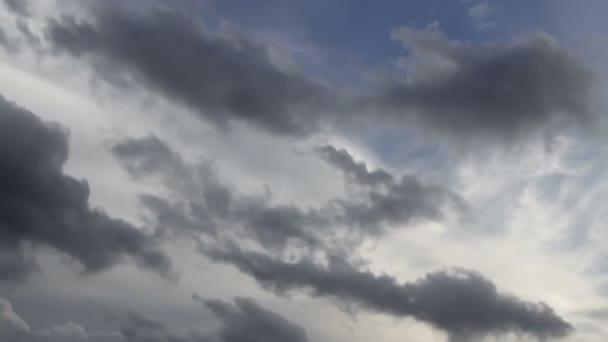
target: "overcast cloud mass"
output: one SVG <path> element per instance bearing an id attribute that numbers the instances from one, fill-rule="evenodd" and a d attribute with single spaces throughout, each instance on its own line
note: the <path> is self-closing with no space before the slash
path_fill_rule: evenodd
<path id="1" fill-rule="evenodd" d="M 0 11 L 0 341 L 19 342 L 310 342 L 394 341 L 447 342 L 606 341 L 608 300 L 605 223 L 608 161 L 603 92 L 607 75 L 602 57 L 608 50 L 594 38 L 607 29 L 603 16 L 608 6 L 599 0 L 576 4 L 564 1 L 499 2 L 494 0 L 383 2 L 352 1 L 198 0 L 171 1 L 3 0 Z"/>

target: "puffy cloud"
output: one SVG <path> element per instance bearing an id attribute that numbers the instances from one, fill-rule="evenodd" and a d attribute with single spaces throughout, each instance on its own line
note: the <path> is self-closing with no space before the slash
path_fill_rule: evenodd
<path id="1" fill-rule="evenodd" d="M 169 259 L 143 231 L 122 220 L 114 218 L 89 204 L 89 187 L 85 181 L 76 179 L 63 173 L 63 166 L 68 157 L 67 132 L 57 124 L 44 122 L 32 113 L 4 99 L 0 98 L 0 203 L 0 251 L 4 257 L 0 263 L 0 274 L 4 280 L 20 280 L 36 268 L 30 253 L 36 247 L 49 247 L 80 262 L 86 272 L 96 272 L 105 269 L 129 256 L 143 266 L 167 275 L 171 267 Z"/>

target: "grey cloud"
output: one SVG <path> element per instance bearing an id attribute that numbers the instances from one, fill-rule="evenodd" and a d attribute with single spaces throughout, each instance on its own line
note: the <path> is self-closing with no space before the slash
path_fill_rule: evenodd
<path id="1" fill-rule="evenodd" d="M 115 331 L 93 332 L 74 322 L 68 322 L 44 329 L 34 329 L 15 312 L 10 302 L 0 298 L 0 340 L 15 342 L 238 342 L 245 341 L 282 342 L 286 341 L 295 342 L 308 342 L 307 333 L 300 327 L 278 314 L 259 305 L 255 300 L 247 298 L 235 298 L 234 304 L 217 300 L 204 300 L 194 297 L 199 301 L 215 315 L 221 321 L 221 327 L 212 331 L 200 331 L 196 330 L 179 332 L 174 331 L 161 322 L 143 316 L 135 312 L 117 316 L 119 328 Z"/>
<path id="2" fill-rule="evenodd" d="M 225 124 L 233 120 L 244 121 L 276 133 L 300 135 L 316 130 L 320 117 L 317 112 L 329 99 L 328 90 L 296 73 L 283 71 L 273 65 L 265 48 L 243 38 L 233 40 L 206 34 L 204 29 L 191 15 L 170 6 L 133 10 L 125 6 L 112 6 L 105 3 L 95 7 L 95 22 L 82 22 L 70 16 L 50 21 L 47 28 L 47 37 L 56 50 L 67 53 L 75 57 L 92 59 L 98 75 L 109 81 L 125 81 L 124 74 L 147 88 L 193 109 L 212 122 Z"/>
<path id="3" fill-rule="evenodd" d="M 209 337 L 197 332 L 181 333 L 176 333 L 171 331 L 162 323 L 145 317 L 135 312 L 131 312 L 124 317 L 121 326 L 120 333 L 125 342 L 212 342 L 213 340 Z"/>
<path id="4" fill-rule="evenodd" d="M 29 16 L 30 14 L 30 8 L 28 0 L 4 0 L 3 2 L 7 9 L 8 9 L 12 12 L 21 16 Z"/>
<path id="5" fill-rule="evenodd" d="M 210 121 L 223 125 L 232 121 L 244 121 L 275 133 L 299 135 L 317 132 L 324 124 L 335 125 L 342 121 L 360 119 L 366 122 L 390 123 L 409 130 L 429 129 L 439 135 L 466 141 L 480 138 L 510 143 L 540 133 L 548 134 L 561 129 L 564 124 L 577 124 L 587 127 L 595 117 L 589 105 L 593 84 L 589 72 L 570 54 L 546 35 L 534 34 L 506 44 L 473 45 L 451 41 L 436 29 L 419 31 L 406 27 L 393 31 L 393 38 L 403 42 L 409 53 L 406 60 L 415 62 L 405 77 L 369 85 L 370 94 L 353 93 L 348 100 L 332 87 L 323 86 L 302 74 L 284 71 L 273 65 L 264 47 L 244 37 L 226 38 L 211 34 L 191 15 L 175 6 L 149 6 L 136 10 L 110 2 L 115 5 L 97 5 L 93 12 L 94 20 L 82 20 L 69 16 L 49 21 L 45 35 L 55 51 L 86 60 L 92 64 L 98 76 L 116 85 L 140 85 L 175 102 L 190 107 Z"/>
<path id="6" fill-rule="evenodd" d="M 218 317 L 222 321 L 223 327 L 219 334 L 222 342 L 239 342 L 243 341 L 254 342 L 281 342 L 285 341 L 296 342 L 307 342 L 308 338 L 306 332 L 299 326 L 291 322 L 282 316 L 259 305 L 255 300 L 248 298 L 236 298 L 233 304 L 217 300 L 204 300 L 195 295 L 194 298 L 200 301 Z"/>
<path id="7" fill-rule="evenodd" d="M 143 232 L 124 221 L 111 217 L 99 209 L 91 207 L 88 202 L 89 190 L 87 183 L 64 174 L 63 166 L 68 157 L 68 144 L 66 131 L 56 124 L 44 122 L 32 113 L 0 97 L 0 205 L 0 251 L 10 257 L 0 262 L 0 274 L 10 280 L 19 280 L 35 268 L 32 258 L 25 253 L 38 246 L 49 247 L 80 262 L 87 272 L 101 271 L 129 256 L 143 266 L 167 275 L 170 268 L 169 260 Z"/>
<path id="8" fill-rule="evenodd" d="M 340 170 L 350 179 L 358 184 L 373 186 L 380 185 L 392 182 L 393 176 L 386 171 L 381 169 L 372 171 L 369 171 L 365 163 L 355 161 L 353 157 L 344 149 L 339 150 L 330 145 L 325 145 L 317 148 L 316 149 L 317 154 L 323 159 Z"/>
<path id="9" fill-rule="evenodd" d="M 348 226 L 359 226 L 365 233 L 380 233 L 387 230 L 387 226 L 407 224 L 416 219 L 438 220 L 443 217 L 442 209 L 447 206 L 451 206 L 459 210 L 464 208 L 465 203 L 463 199 L 441 187 L 421 184 L 414 176 L 404 175 L 396 182 L 389 184 L 386 191 L 372 191 L 364 195 L 362 200 L 340 200 L 336 201 L 341 208 L 343 218 Z"/>
<path id="10" fill-rule="evenodd" d="M 288 205 L 270 205 L 267 198 L 242 196 L 219 181 L 208 163 L 203 161 L 198 165 L 188 164 L 174 151 L 156 137 L 150 136 L 139 139 L 128 139 L 115 145 L 113 149 L 113 153 L 130 174 L 137 179 L 159 177 L 177 200 L 169 200 L 149 195 L 141 196 L 142 203 L 155 217 L 156 223 L 170 234 L 173 228 L 179 228 L 176 234 L 187 233 L 200 233 L 215 236 L 219 233 L 238 233 L 234 230 L 227 227 L 237 225 L 243 228 L 245 235 L 259 242 L 266 248 L 283 249 L 291 239 L 297 239 L 313 245 L 319 241 L 305 228 L 309 226 L 318 226 L 323 219 L 314 211 L 305 211 L 297 207 Z M 222 229 L 217 229 L 222 224 Z"/>
<path id="11" fill-rule="evenodd" d="M 396 121 L 416 122 L 440 132 L 459 139 L 468 139 L 472 137 L 488 137 L 510 142 L 517 139 L 524 138 L 538 131 L 548 132 L 564 123 L 573 123 L 587 126 L 594 117 L 589 106 L 592 84 L 590 73 L 576 61 L 574 57 L 547 36 L 538 34 L 522 38 L 510 44 L 491 44 L 478 46 L 451 41 L 436 29 L 419 31 L 406 27 L 393 31 L 393 38 L 402 41 L 409 51 L 409 62 L 414 63 L 406 79 L 388 81 L 386 85 L 378 88 L 368 100 L 372 108 L 384 113 L 391 113 L 390 118 Z"/>
<path id="12" fill-rule="evenodd" d="M 202 252 L 214 260 L 230 264 L 257 280 L 264 287 L 280 294 L 297 290 L 306 290 L 314 296 L 334 298 L 348 304 L 355 304 L 365 309 L 400 317 L 410 317 L 427 323 L 448 333 L 452 341 L 465 341 L 473 338 L 510 333 L 528 334 L 541 340 L 566 336 L 573 330 L 572 326 L 561 318 L 547 304 L 527 302 L 513 296 L 500 293 L 494 284 L 476 272 L 460 269 L 431 273 L 415 282 L 400 284 L 392 277 L 385 275 L 377 276 L 369 272 L 358 270 L 343 260 L 331 257 L 326 268 L 304 259 L 292 264 L 277 260 L 260 253 L 243 251 L 236 245 L 221 249 L 203 245 Z"/>
<path id="13" fill-rule="evenodd" d="M 0 338 L 2 341 L 19 342 L 125 342 L 118 332 L 110 332 L 106 333 L 100 332 L 88 332 L 81 326 L 73 322 L 68 322 L 45 329 L 35 330 L 15 312 L 10 302 L 0 297 Z"/>
<path id="14" fill-rule="evenodd" d="M 407 224 L 416 219 L 439 220 L 443 218 L 443 208 L 451 205 L 461 208 L 464 201 L 458 196 L 440 187 L 421 184 L 415 177 L 408 175 L 398 178 L 383 170 L 369 172 L 364 163 L 355 163 L 347 151 L 339 151 L 327 145 L 316 152 L 349 175 L 359 185 L 365 185 L 365 189 L 356 196 L 334 199 L 315 208 L 302 208 L 294 204 L 272 204 L 267 196 L 244 196 L 219 181 L 209 164 L 203 161 L 199 166 L 186 163 L 178 154 L 157 138 L 149 136 L 139 139 L 128 139 L 115 145 L 113 151 L 118 160 L 135 179 L 157 177 L 171 193 L 171 201 L 153 196 L 142 196 L 142 202 L 156 217 L 157 222 L 160 226 L 184 228 L 188 231 L 216 235 L 220 226 L 223 234 L 236 232 L 226 227 L 239 226 L 246 236 L 260 243 L 263 247 L 281 251 L 294 241 L 311 248 L 325 248 L 340 229 L 361 237 L 381 234 L 390 226 Z M 370 186 L 381 181 L 384 186 Z"/>
<path id="15" fill-rule="evenodd" d="M 346 150 L 339 150 L 330 145 L 317 147 L 316 151 L 320 157 L 344 173 L 347 179 L 356 186 L 371 187 L 354 198 L 350 198 L 347 200 L 339 199 L 334 202 L 340 209 L 340 217 L 345 225 L 359 227 L 368 233 L 379 233 L 385 230 L 388 225 L 407 224 L 416 219 L 438 220 L 443 217 L 442 208 L 450 206 L 460 211 L 466 208 L 466 204 L 464 199 L 442 187 L 422 184 L 417 178 L 411 175 L 405 175 L 398 177 L 382 169 L 370 171 L 364 162 L 357 162 Z"/>
<path id="16" fill-rule="evenodd" d="M 18 245 L 14 245 L 12 246 L 3 246 L 0 249 L 0 280 L 5 279 L 3 280 L 9 279 L 16 282 L 23 282 L 30 274 L 38 272 L 39 268 L 36 263 L 33 256 L 27 252 L 28 246 Z"/>

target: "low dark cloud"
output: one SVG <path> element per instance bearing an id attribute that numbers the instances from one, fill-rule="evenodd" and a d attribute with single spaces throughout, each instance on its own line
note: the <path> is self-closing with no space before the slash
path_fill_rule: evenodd
<path id="1" fill-rule="evenodd" d="M 464 140 L 472 138 L 485 137 L 509 142 L 527 137 L 539 131 L 548 132 L 552 129 L 559 130 L 562 124 L 577 124 L 588 126 L 594 116 L 589 105 L 592 86 L 590 74 L 569 52 L 559 46 L 557 42 L 547 36 L 539 34 L 527 36 L 509 44 L 475 45 L 455 42 L 447 38 L 437 28 L 420 31 L 405 27 L 393 32 L 393 38 L 404 43 L 409 53 L 406 63 L 410 68 L 403 79 L 396 78 L 375 90 L 368 103 L 378 112 L 392 113 L 392 120 L 426 126 L 444 134 Z"/>
<path id="2" fill-rule="evenodd" d="M 410 317 L 427 323 L 448 333 L 452 341 L 466 341 L 487 336 L 512 333 L 525 334 L 541 339 L 565 337 L 573 330 L 572 326 L 561 318 L 547 304 L 527 302 L 513 296 L 500 293 L 494 284 L 478 273 L 472 271 L 461 269 L 431 273 L 415 282 L 400 284 L 393 278 L 387 275 L 378 276 L 366 271 L 360 271 L 341 259 L 330 258 L 327 266 L 321 266 L 307 259 L 292 263 L 280 261 L 260 253 L 243 251 L 235 245 L 221 249 L 208 246 L 202 247 L 202 252 L 214 260 L 230 264 L 257 280 L 266 289 L 282 294 L 292 291 L 304 290 L 315 296 L 334 298 L 348 305 L 356 305 L 364 309 L 400 317 Z"/>
<path id="3" fill-rule="evenodd" d="M 205 300 L 195 295 L 194 299 L 201 302 L 219 318 L 223 326 L 219 334 L 220 338 L 222 342 L 239 342 L 243 341 L 254 342 L 281 342 L 285 341 L 296 342 L 307 342 L 308 338 L 306 332 L 299 326 L 293 323 L 282 316 L 259 305 L 255 300 L 248 298 L 236 298 L 233 304 L 218 300 Z"/>
<path id="4" fill-rule="evenodd" d="M 104 3 L 94 7 L 95 21 L 81 21 L 71 16 L 48 22 L 47 37 L 56 51 L 64 52 L 75 57 L 91 60 L 96 67 L 97 74 L 103 79 L 119 84 L 128 76 L 129 80 L 193 109 L 212 122 L 224 124 L 234 120 L 244 121 L 276 133 L 295 135 L 308 133 L 317 129 L 320 118 L 318 111 L 329 99 L 328 90 L 295 72 L 283 71 L 272 63 L 265 47 L 243 38 L 236 37 L 224 38 L 208 33 L 193 15 L 169 6 L 153 6 L 136 10 L 123 6 L 115 6 Z"/>
<path id="5" fill-rule="evenodd" d="M 0 195 L 0 249 L 5 257 L 0 264 L 0 274 L 4 279 L 19 280 L 36 268 L 30 253 L 32 248 L 49 247 L 78 261 L 86 272 L 102 271 L 129 256 L 143 266 L 167 275 L 170 268 L 169 260 L 145 233 L 122 220 L 113 218 L 97 208 L 92 208 L 88 201 L 89 188 L 86 182 L 66 175 L 63 171 L 63 166 L 68 157 L 68 138 L 65 129 L 56 124 L 44 122 L 32 113 L 0 97 Z"/>

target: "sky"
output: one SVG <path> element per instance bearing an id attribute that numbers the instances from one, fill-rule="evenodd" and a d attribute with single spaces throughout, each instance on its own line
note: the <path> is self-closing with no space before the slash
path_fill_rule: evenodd
<path id="1" fill-rule="evenodd" d="M 606 82 L 605 1 L 495 0 L 308 0 L 107 0 L 0 0 L 0 340 L 20 342 L 348 342 L 366 341 L 459 342 L 607 341 L 608 335 L 608 235 L 605 224 L 608 213 L 608 159 Z"/>

